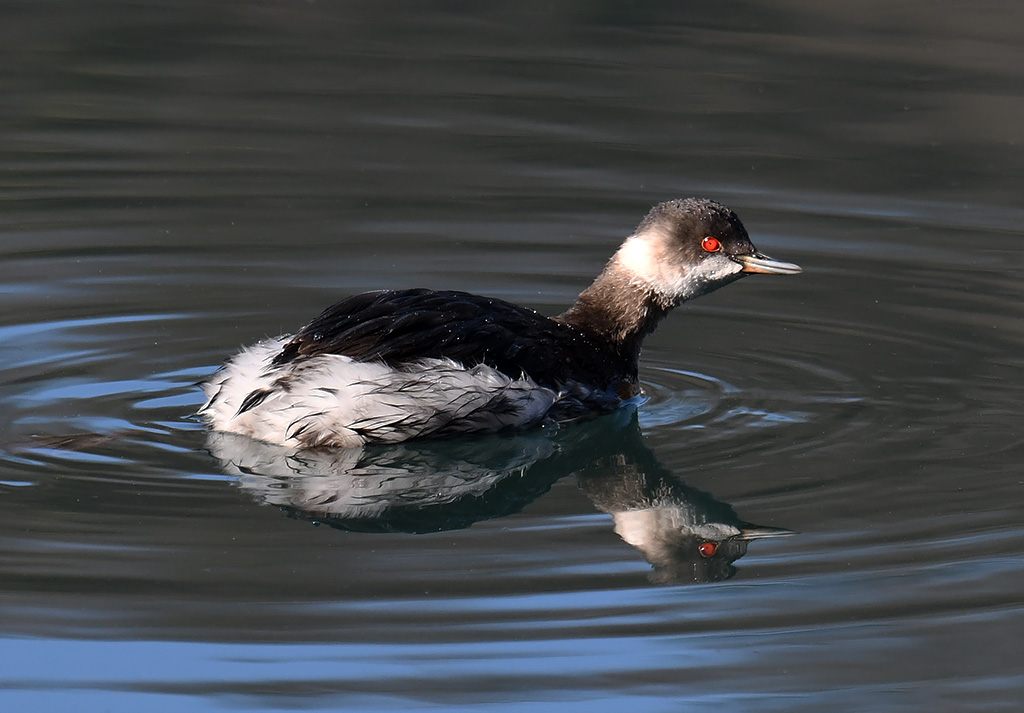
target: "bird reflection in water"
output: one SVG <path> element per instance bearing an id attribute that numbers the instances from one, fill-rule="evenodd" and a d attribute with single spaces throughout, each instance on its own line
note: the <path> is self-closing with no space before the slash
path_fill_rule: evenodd
<path id="1" fill-rule="evenodd" d="M 731 506 L 698 489 L 690 487 L 662 466 L 642 440 L 635 411 L 628 410 L 551 432 L 544 430 L 515 435 L 432 441 L 348 449 L 292 450 L 225 433 L 210 432 L 207 445 L 227 473 L 238 477 L 240 486 L 262 504 L 278 506 L 290 516 L 349 531 L 426 533 L 464 528 L 476 522 L 515 513 L 546 492 L 558 479 L 575 473 L 578 485 L 598 509 L 611 515 L 617 535 L 640 552 L 653 568 L 652 581 L 678 584 L 722 581 L 736 574 L 733 562 L 745 554 L 750 540 L 794 534 L 789 530 L 741 522 Z"/>
<path id="2" fill-rule="evenodd" d="M 603 458 L 577 476 L 579 486 L 598 509 L 612 516 L 616 533 L 626 542 L 636 548 L 653 567 L 652 581 L 668 583 L 694 583 L 722 581 L 733 576 L 737 570 L 732 563 L 744 555 L 750 540 L 796 534 L 792 530 L 754 525 L 740 520 L 731 506 L 707 492 L 688 486 L 658 464 L 649 449 L 645 449 L 647 463 L 616 456 Z"/>

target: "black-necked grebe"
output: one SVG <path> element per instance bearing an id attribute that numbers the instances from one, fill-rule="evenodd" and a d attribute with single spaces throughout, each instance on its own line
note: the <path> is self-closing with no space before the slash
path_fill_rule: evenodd
<path id="1" fill-rule="evenodd" d="M 210 428 L 294 448 L 361 445 L 368 442 L 392 443 L 422 437 L 519 429 L 611 410 L 640 393 L 637 367 L 642 341 L 672 308 L 751 273 L 796 274 L 802 268 L 758 254 L 737 215 L 723 205 L 702 198 L 663 202 L 651 210 L 594 281 L 565 313 L 552 318 L 502 300 L 461 292 L 420 289 L 376 291 L 352 296 L 332 306 L 296 334 L 266 340 L 240 352 L 201 385 L 209 399 L 199 412 Z"/>

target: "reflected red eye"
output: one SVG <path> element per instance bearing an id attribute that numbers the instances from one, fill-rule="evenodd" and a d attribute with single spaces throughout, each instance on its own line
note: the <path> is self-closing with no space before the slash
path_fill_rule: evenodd
<path id="1" fill-rule="evenodd" d="M 698 551 L 701 556 L 706 558 L 714 556 L 717 552 L 718 546 L 715 542 L 704 542 L 698 546 Z"/>
<path id="2" fill-rule="evenodd" d="M 701 245 L 704 250 L 708 252 L 717 252 L 722 249 L 722 245 L 718 239 L 710 236 L 703 238 Z"/>

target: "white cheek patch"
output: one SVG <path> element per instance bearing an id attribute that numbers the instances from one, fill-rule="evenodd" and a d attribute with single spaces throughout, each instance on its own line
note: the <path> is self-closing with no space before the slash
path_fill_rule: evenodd
<path id="1" fill-rule="evenodd" d="M 687 270 L 675 265 L 665 257 L 669 248 L 664 243 L 669 239 L 660 232 L 650 231 L 629 237 L 617 252 L 615 259 L 619 267 L 627 273 L 631 279 L 648 285 L 656 292 L 675 304 L 703 293 L 706 284 L 720 281 L 742 271 L 742 266 L 721 253 L 709 253 L 696 265 Z"/>
<path id="2" fill-rule="evenodd" d="M 688 291 L 683 297 L 695 296 L 704 292 L 704 288 L 707 283 L 717 283 L 731 276 L 741 274 L 744 267 L 720 252 L 708 255 L 694 268 L 687 273 L 687 279 Z"/>
<path id="3" fill-rule="evenodd" d="M 662 269 L 661 265 L 664 248 L 661 237 L 647 233 L 632 236 L 625 241 L 616 253 L 616 261 L 618 265 L 638 280 L 652 284 L 660 281 Z"/>

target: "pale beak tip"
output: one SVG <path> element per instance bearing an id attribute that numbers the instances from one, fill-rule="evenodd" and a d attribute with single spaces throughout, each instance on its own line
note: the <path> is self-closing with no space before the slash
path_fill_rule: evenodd
<path id="1" fill-rule="evenodd" d="M 742 271 L 748 273 L 791 275 L 803 272 L 803 270 L 799 265 L 774 259 L 764 255 L 758 253 L 750 255 L 733 255 L 732 259 L 742 265 Z"/>
<path id="2" fill-rule="evenodd" d="M 779 537 L 785 537 L 799 534 L 789 529 L 763 526 L 747 525 L 742 528 L 737 536 L 738 539 L 749 540 Z"/>

